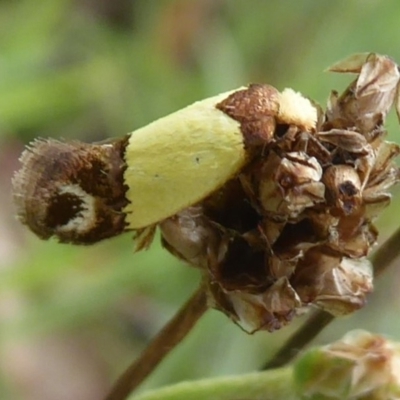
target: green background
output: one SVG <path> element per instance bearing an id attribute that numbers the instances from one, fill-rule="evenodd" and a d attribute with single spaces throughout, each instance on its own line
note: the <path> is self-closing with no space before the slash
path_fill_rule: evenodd
<path id="1" fill-rule="evenodd" d="M 370 51 L 386 54 L 400 61 L 400 3 L 396 0 L 301 0 L 297 1 L 249 0 L 179 0 L 173 1 L 124 0 L 0 0 L 0 399 L 5 400 L 100 400 L 116 377 L 139 353 L 146 343 L 179 307 L 199 283 L 198 272 L 179 263 L 160 247 L 157 239 L 149 251 L 134 255 L 131 234 L 89 247 L 76 247 L 38 240 L 15 221 L 10 181 L 24 145 L 37 136 L 94 141 L 122 135 L 199 99 L 252 82 L 266 82 L 278 88 L 292 87 L 324 105 L 331 89 L 343 90 L 352 77 L 325 73 L 328 66 L 352 53 Z M 163 363 L 141 389 L 156 387 L 181 380 L 253 371 L 260 367 L 305 319 L 299 317 L 288 327 L 272 334 L 263 332 L 248 336 L 217 311 L 209 311 L 188 337 Z M 337 339 L 349 329 L 364 328 L 400 339 L 399 272 L 393 267 L 378 283 L 367 307 L 353 316 L 336 320 L 315 342 L 324 343 Z M 399 226 L 400 194 L 397 188 L 391 206 L 378 221 L 382 241 Z M 387 124 L 391 139 L 400 141 L 398 122 L 393 114 Z"/>

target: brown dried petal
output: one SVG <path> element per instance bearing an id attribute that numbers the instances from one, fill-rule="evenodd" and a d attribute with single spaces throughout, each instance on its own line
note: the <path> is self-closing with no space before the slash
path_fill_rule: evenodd
<path id="1" fill-rule="evenodd" d="M 312 225 L 315 235 L 321 240 L 328 239 L 333 229 L 336 229 L 339 222 L 339 217 L 331 214 L 329 208 L 326 207 L 324 208 L 321 207 L 321 209 L 311 209 L 307 210 L 305 214 Z"/>
<path id="2" fill-rule="evenodd" d="M 297 183 L 299 184 L 306 183 L 312 181 L 317 181 L 321 179 L 322 173 L 322 169 L 319 164 L 316 158 L 310 157 L 304 152 L 290 152 L 286 154 L 286 159 L 283 159 L 283 161 L 288 170 L 294 173 L 298 172 Z"/>
<path id="3" fill-rule="evenodd" d="M 366 199 L 364 196 L 365 214 L 365 218 L 371 220 L 375 219 L 380 213 L 380 212 L 390 204 L 391 200 L 391 195 L 389 194 L 380 194 L 379 196 L 375 196 L 375 194 L 373 199 Z"/>
<path id="4" fill-rule="evenodd" d="M 303 251 L 298 251 L 296 255 L 286 258 L 286 259 L 281 256 L 275 255 L 268 257 L 269 273 L 274 279 L 278 279 L 284 277 L 290 278 L 293 274 L 297 266 L 298 261 L 303 255 Z"/>
<path id="5" fill-rule="evenodd" d="M 361 188 L 364 189 L 370 179 L 371 172 L 374 166 L 375 160 L 375 155 L 373 151 L 368 153 L 368 154 L 357 159 L 356 158 L 355 165 L 354 164 L 355 169 L 359 175 L 361 182 Z"/>
<path id="6" fill-rule="evenodd" d="M 325 239 L 318 236 L 315 231 L 312 223 L 309 219 L 305 218 L 295 222 L 288 222 L 285 227 L 280 236 L 272 248 L 272 254 L 279 257 L 283 260 L 289 260 L 294 259 L 301 255 L 309 249 L 318 245 Z"/>
<path id="7" fill-rule="evenodd" d="M 394 102 L 400 75 L 396 63 L 386 56 L 379 55 L 372 53 L 367 58 L 361 69 L 358 79 L 352 84 L 349 87 L 337 101 L 331 101 L 327 113 L 328 120 L 341 119 L 347 121 L 347 127 L 356 126 L 362 133 L 372 131 L 383 122 L 387 114 Z"/>
<path id="8" fill-rule="evenodd" d="M 266 217 L 260 222 L 259 226 L 259 230 L 261 235 L 265 242 L 267 249 L 270 249 L 276 241 L 280 236 L 286 224 L 286 219 L 282 220 L 275 220 L 271 218 Z"/>
<path id="9" fill-rule="evenodd" d="M 328 68 L 327 71 L 331 72 L 348 73 L 359 73 L 362 67 L 366 61 L 370 53 L 363 52 L 365 53 L 356 53 L 349 56 L 337 62 Z"/>
<path id="10" fill-rule="evenodd" d="M 329 246 L 333 249 L 351 258 L 358 258 L 367 256 L 377 239 L 378 233 L 375 227 L 369 222 L 365 222 L 365 210 L 358 216 L 343 217 L 336 228 L 331 230 L 331 234 L 329 242 Z"/>
<path id="11" fill-rule="evenodd" d="M 322 130 L 326 129 L 328 130 L 332 128 L 336 128 L 343 129 L 351 126 L 342 114 L 342 111 L 339 102 L 339 93 L 336 91 L 331 91 L 327 101 L 326 117 L 326 121 L 323 125 Z"/>
<path id="12" fill-rule="evenodd" d="M 332 252 L 323 246 L 321 247 L 315 248 L 308 251 L 304 258 L 298 263 L 298 267 L 291 281 L 292 285 L 299 294 L 303 302 L 310 303 L 314 301 L 316 295 L 320 293 L 323 290 L 324 284 L 321 280 L 322 276 L 331 271 L 339 265 L 342 257 L 336 252 Z"/>
<path id="13" fill-rule="evenodd" d="M 364 305 L 365 301 L 365 297 L 372 289 L 372 267 L 369 261 L 365 258 L 359 259 L 352 259 L 328 254 L 324 250 L 312 249 L 301 264 L 303 264 L 298 266 L 298 270 L 291 282 L 296 291 L 304 303 L 313 303 L 335 315 L 343 315 L 354 311 Z"/>
<path id="14" fill-rule="evenodd" d="M 330 150 L 320 141 L 317 135 L 312 134 L 308 132 L 300 132 L 297 136 L 296 141 L 292 142 L 290 147 L 287 151 L 301 152 L 305 153 L 310 157 L 315 157 L 318 161 L 321 166 L 325 166 L 332 163 L 332 154 Z M 283 149 L 283 145 L 279 147 Z"/>
<path id="15" fill-rule="evenodd" d="M 336 165 L 328 168 L 325 172 L 322 179 L 326 187 L 326 197 L 329 204 L 334 206 L 345 215 L 349 215 L 355 212 L 359 207 L 361 203 L 361 184 L 360 179 L 356 171 L 352 167 L 345 165 Z"/>
<path id="16" fill-rule="evenodd" d="M 254 184 L 258 188 L 259 200 L 262 206 L 267 210 L 276 211 L 279 207 L 282 201 L 282 197 L 280 192 L 278 190 L 275 180 L 275 174 L 279 167 L 281 163 L 281 159 L 275 152 L 271 152 L 265 160 L 261 167 L 261 171 L 257 175 L 255 179 Z"/>
<path id="17" fill-rule="evenodd" d="M 394 95 L 399 81 L 399 76 L 400 76 L 397 64 L 393 60 L 386 56 L 371 53 L 362 67 L 360 74 L 357 80 L 356 91 L 355 95 L 359 100 L 361 104 L 369 105 L 363 110 L 366 112 L 378 112 L 370 102 L 363 103 L 363 100 L 367 101 L 366 97 L 373 96 L 374 104 L 383 114 L 387 114 L 393 102 Z"/>
<path id="18" fill-rule="evenodd" d="M 301 303 L 300 299 L 286 278 L 281 278 L 276 282 L 262 294 L 251 294 L 241 291 L 227 292 L 226 297 L 232 305 L 236 315 L 235 316 L 229 315 L 246 331 L 252 333 L 261 329 L 271 331 L 279 329 L 290 321 L 295 315 L 296 309 L 300 307 Z"/>
<path id="19" fill-rule="evenodd" d="M 374 162 L 369 179 L 368 186 L 373 185 L 376 180 L 380 180 L 381 176 L 386 173 L 388 169 L 392 167 L 391 163 L 395 157 L 400 154 L 400 146 L 396 143 L 384 141 L 381 139 L 376 141 L 371 146 L 375 147 L 374 152 Z"/>
<path id="20" fill-rule="evenodd" d="M 324 186 L 320 181 L 322 174 L 322 168 L 314 157 L 309 157 L 304 153 L 296 153 L 292 152 L 287 154 L 285 158 L 281 158 L 274 153 L 271 154 L 262 169 L 262 176 L 259 189 L 260 202 L 266 211 L 275 212 L 282 215 L 287 215 L 294 218 L 306 208 L 324 200 Z"/>
<path id="21" fill-rule="evenodd" d="M 203 268 L 207 268 L 211 257 L 216 253 L 220 243 L 220 239 L 215 228 L 211 227 L 202 213 L 202 207 L 191 207 L 184 210 L 178 214 L 163 221 L 159 224 L 163 240 L 163 245 L 173 254 L 186 261 L 192 265 Z"/>
<path id="22" fill-rule="evenodd" d="M 373 202 L 382 195 L 387 194 L 388 189 L 390 189 L 394 184 L 398 182 L 400 178 L 399 173 L 399 169 L 396 167 L 391 167 L 386 173 L 385 175 L 380 177 L 380 181 L 376 182 L 376 180 L 373 185 L 369 185 L 363 192 L 363 197 L 364 201 L 369 202 Z"/>
<path id="23" fill-rule="evenodd" d="M 318 138 L 323 142 L 327 142 L 338 147 L 343 150 L 361 155 L 362 154 L 367 154 L 371 149 L 367 142 L 365 137 L 359 133 L 353 131 L 341 129 L 334 129 L 324 132 L 318 132 Z"/>

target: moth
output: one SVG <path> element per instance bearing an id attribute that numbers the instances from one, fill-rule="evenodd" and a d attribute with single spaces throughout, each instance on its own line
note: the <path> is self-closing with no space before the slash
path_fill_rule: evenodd
<path id="1" fill-rule="evenodd" d="M 252 85 L 200 101 L 149 124 L 121 138 L 106 143 L 88 144 L 77 141 L 64 142 L 51 139 L 39 139 L 30 144 L 20 158 L 22 166 L 13 179 L 14 195 L 19 219 L 43 240 L 53 237 L 64 243 L 89 244 L 117 235 L 125 231 L 137 230 L 151 226 L 202 200 L 240 172 L 252 158 L 252 149 L 257 144 L 267 145 L 272 139 L 276 125 L 296 123 L 309 130 L 315 128 L 317 120 L 317 108 L 307 99 L 290 89 L 281 92 L 268 85 Z"/>

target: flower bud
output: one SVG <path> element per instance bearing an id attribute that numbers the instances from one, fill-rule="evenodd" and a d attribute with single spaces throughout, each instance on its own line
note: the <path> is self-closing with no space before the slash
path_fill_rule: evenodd
<path id="1" fill-rule="evenodd" d="M 359 330 L 351 332 L 338 341 L 326 346 L 309 350 L 298 359 L 294 367 L 294 378 L 301 399 L 315 400 L 319 399 L 334 400 L 397 400 L 400 395 L 400 346 L 380 336 Z"/>

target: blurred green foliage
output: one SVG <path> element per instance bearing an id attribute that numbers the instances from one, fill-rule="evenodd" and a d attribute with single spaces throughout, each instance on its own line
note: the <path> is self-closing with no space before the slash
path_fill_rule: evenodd
<path id="1" fill-rule="evenodd" d="M 400 47 L 398 43 L 400 3 L 395 0 L 280 1 L 174 0 L 169 1 L 123 0 L 14 0 L 1 0 L 0 5 L 0 164 L 3 169 L 1 176 L 0 240 L 0 351 L 13 358 L 11 348 L 21 341 L 45 340 L 49 336 L 76 334 L 88 336 L 94 351 L 107 370 L 105 381 L 107 387 L 197 286 L 199 277 L 196 271 L 182 265 L 161 249 L 157 239 L 149 252 L 134 254 L 130 235 L 85 248 L 41 242 L 13 221 L 9 180 L 23 145 L 38 136 L 93 141 L 121 135 L 199 99 L 252 82 L 267 82 L 280 89 L 291 87 L 324 104 L 331 89 L 342 90 L 352 77 L 323 73 L 324 68 L 353 52 L 370 51 L 387 54 L 400 61 Z M 289 327 L 273 334 L 264 333 L 248 336 L 217 312 L 211 310 L 182 344 L 162 365 L 143 387 L 148 388 L 186 379 L 255 370 L 267 359 L 301 322 L 297 320 Z M 399 298 L 396 287 L 400 275 L 393 269 L 377 286 L 377 292 L 366 309 L 349 318 L 337 321 L 320 337 L 321 341 L 335 338 L 349 328 L 359 327 L 400 336 L 400 327 L 395 317 L 399 310 Z M 7 357 L 0 367 L 0 398 L 5 399 L 34 399 L 18 379 L 18 372 L 8 369 Z M 398 226 L 399 198 L 397 194 L 392 206 L 378 223 L 384 238 Z M 394 117 L 388 122 L 391 138 L 399 140 L 400 130 Z M 3 301 L 3 312 L 1 302 L 11 293 L 20 303 L 16 310 Z"/>

